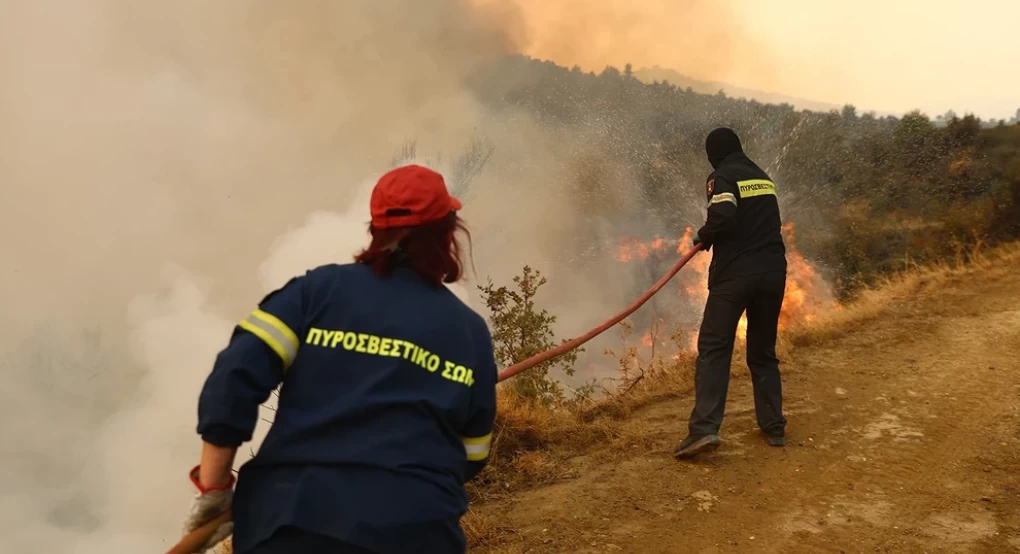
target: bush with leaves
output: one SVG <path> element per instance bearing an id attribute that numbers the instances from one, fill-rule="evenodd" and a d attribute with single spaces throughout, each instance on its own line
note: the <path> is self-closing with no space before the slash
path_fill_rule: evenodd
<path id="1" fill-rule="evenodd" d="M 504 286 L 496 287 L 489 278 L 488 285 L 478 287 L 491 314 L 491 324 L 495 357 L 501 368 L 513 365 L 541 352 L 557 346 L 552 328 L 557 318 L 544 310 L 537 309 L 535 299 L 539 289 L 547 282 L 540 272 L 525 265 L 521 275 L 513 277 L 516 291 Z M 567 376 L 574 376 L 573 365 L 582 349 L 576 349 L 561 356 L 538 365 L 514 377 L 510 382 L 515 391 L 524 398 L 549 404 L 561 403 L 565 400 L 562 386 L 549 373 L 550 369 L 557 367 L 562 369 Z"/>

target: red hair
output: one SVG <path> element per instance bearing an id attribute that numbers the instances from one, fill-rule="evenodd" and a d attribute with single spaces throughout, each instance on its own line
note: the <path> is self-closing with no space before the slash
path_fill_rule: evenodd
<path id="1" fill-rule="evenodd" d="M 369 230 L 372 240 L 368 248 L 357 254 L 354 261 L 370 266 L 378 276 L 389 276 L 397 266 L 404 266 L 413 270 L 434 286 L 458 281 L 463 275 L 463 264 L 461 260 L 461 246 L 456 236 L 456 232 L 463 232 L 470 242 L 470 234 L 463 222 L 454 211 L 444 218 L 418 226 L 378 229 L 370 225 Z"/>

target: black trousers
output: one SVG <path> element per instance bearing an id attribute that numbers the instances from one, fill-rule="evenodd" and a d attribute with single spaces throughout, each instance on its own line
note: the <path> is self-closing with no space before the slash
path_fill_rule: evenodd
<path id="1" fill-rule="evenodd" d="M 309 533 L 294 527 L 284 527 L 279 530 L 269 539 L 243 554 L 376 554 L 372 551 L 342 542 L 330 537 Z"/>
<path id="2" fill-rule="evenodd" d="M 689 434 L 694 435 L 718 434 L 722 423 L 730 377 L 730 370 L 737 326 L 745 310 L 747 315 L 747 362 L 752 378 L 757 425 L 768 435 L 784 436 L 786 420 L 782 412 L 782 388 L 778 361 L 775 351 L 778 321 L 784 297 L 786 272 L 773 272 L 734 278 L 714 285 L 709 294 L 699 334 L 695 381 L 696 402 L 689 419 Z"/>

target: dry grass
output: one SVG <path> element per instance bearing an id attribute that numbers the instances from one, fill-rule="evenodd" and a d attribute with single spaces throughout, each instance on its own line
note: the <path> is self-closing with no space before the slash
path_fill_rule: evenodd
<path id="1" fill-rule="evenodd" d="M 461 526 L 469 543 L 473 548 L 484 547 L 493 547 L 505 541 L 506 536 L 513 534 L 515 530 L 508 525 L 506 521 L 491 513 L 482 514 L 475 510 L 470 509 L 461 520 Z"/>
<path id="2" fill-rule="evenodd" d="M 646 362 L 636 361 L 630 366 L 635 368 L 631 373 L 637 373 L 624 381 L 624 385 L 614 392 L 607 391 L 606 397 L 588 410 L 592 413 L 604 413 L 616 419 L 628 416 L 634 411 L 648 405 L 665 399 L 678 397 L 692 390 L 694 383 L 694 368 L 695 354 L 687 349 L 674 356 L 652 358 Z"/>
<path id="3" fill-rule="evenodd" d="M 562 463 L 565 459 L 584 451 L 594 444 L 604 443 L 618 436 L 619 426 L 609 417 L 592 413 L 592 409 L 575 406 L 550 406 L 526 400 L 517 395 L 511 387 L 501 385 L 497 392 L 497 417 L 490 463 L 477 482 L 470 485 L 469 490 L 474 499 L 490 498 L 527 487 L 547 483 L 568 475 Z"/>
<path id="4" fill-rule="evenodd" d="M 876 286 L 862 291 L 852 303 L 837 307 L 823 314 L 809 326 L 793 328 L 785 335 L 791 347 L 801 347 L 829 341 L 848 334 L 895 309 L 908 299 L 940 289 L 977 274 L 992 276 L 997 273 L 1013 270 L 1020 261 L 1020 243 L 1011 243 L 986 252 L 978 245 L 966 253 L 959 252 L 952 263 L 941 263 L 928 266 L 913 266 L 884 280 Z"/>

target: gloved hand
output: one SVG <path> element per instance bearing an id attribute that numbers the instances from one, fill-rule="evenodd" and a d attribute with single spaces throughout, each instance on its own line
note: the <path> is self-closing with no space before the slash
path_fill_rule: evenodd
<path id="1" fill-rule="evenodd" d="M 195 466 L 190 472 L 189 477 L 198 492 L 194 499 L 188 516 L 183 527 L 183 536 L 213 520 L 232 506 L 233 490 L 236 479 L 231 474 L 230 483 L 223 487 L 205 489 L 199 481 L 199 466 Z M 207 552 L 232 534 L 233 528 L 233 522 L 228 522 L 220 525 L 196 554 Z"/>
<path id="2" fill-rule="evenodd" d="M 692 241 L 692 243 L 695 248 L 700 245 L 703 251 L 707 252 L 711 249 L 711 245 L 706 244 L 701 240 L 700 236 L 696 233 Z"/>

